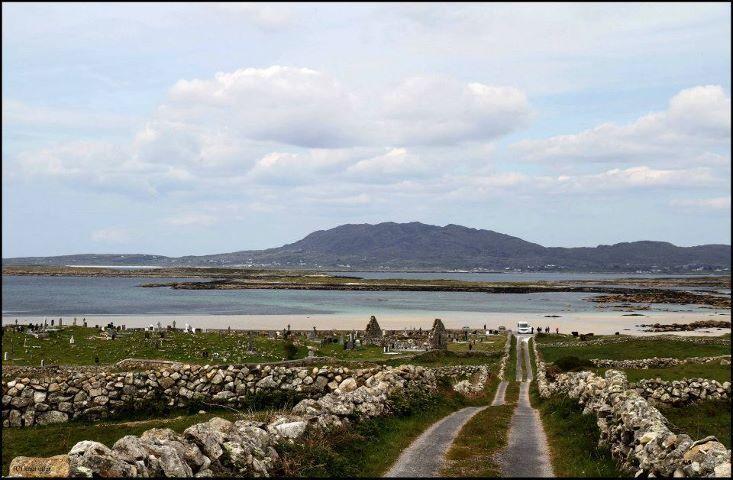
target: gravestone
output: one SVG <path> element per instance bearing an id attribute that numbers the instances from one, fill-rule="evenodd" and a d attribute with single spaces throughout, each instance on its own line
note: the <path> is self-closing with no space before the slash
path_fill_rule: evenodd
<path id="1" fill-rule="evenodd" d="M 75 341 L 73 335 L 71 336 L 69 341 L 70 345 L 74 345 L 75 343 Z"/>
<path id="2" fill-rule="evenodd" d="M 74 317 L 73 322 L 73 326 L 77 326 L 77 319 L 78 318 Z"/>

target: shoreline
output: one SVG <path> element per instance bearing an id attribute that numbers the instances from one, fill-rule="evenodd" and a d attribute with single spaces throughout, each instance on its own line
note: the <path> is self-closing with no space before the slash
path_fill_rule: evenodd
<path id="1" fill-rule="evenodd" d="M 467 326 L 473 329 L 481 329 L 485 323 L 487 329 L 495 329 L 502 325 L 511 330 L 518 321 L 529 321 L 532 326 L 549 326 L 552 332 L 557 326 L 561 333 L 579 332 L 612 335 L 617 331 L 621 334 L 647 336 L 660 334 L 653 332 L 644 332 L 636 325 L 652 323 L 671 324 L 713 319 L 731 321 L 730 311 L 723 314 L 708 312 L 646 312 L 641 316 L 624 316 L 624 312 L 568 312 L 558 317 L 544 317 L 555 312 L 536 313 L 467 312 L 463 311 L 413 311 L 402 313 L 375 311 L 374 314 L 384 330 L 396 330 L 416 328 L 430 329 L 435 318 L 441 318 L 447 329 L 458 329 Z M 168 326 L 174 319 L 180 328 L 186 323 L 196 328 L 225 329 L 230 326 L 235 330 L 281 330 L 289 324 L 296 330 L 311 330 L 315 325 L 318 330 L 361 330 L 365 328 L 371 314 L 320 314 L 228 315 L 164 315 L 76 315 L 78 325 L 84 317 L 90 326 L 97 324 L 101 326 L 111 323 L 139 328 L 160 323 Z M 19 323 L 43 323 L 43 316 L 4 315 L 2 317 L 2 325 L 12 325 L 17 317 Z M 731 330 L 714 328 L 688 332 L 675 332 L 670 334 L 688 336 L 718 336 Z M 63 316 L 65 325 L 71 325 L 74 315 Z M 44 316 L 56 321 L 60 316 Z"/>

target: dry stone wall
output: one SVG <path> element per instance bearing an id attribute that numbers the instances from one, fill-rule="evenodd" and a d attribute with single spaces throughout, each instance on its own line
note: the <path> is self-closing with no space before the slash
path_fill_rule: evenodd
<path id="1" fill-rule="evenodd" d="M 250 405 L 254 398 L 274 398 L 277 394 L 297 401 L 306 398 L 317 398 L 332 392 L 339 392 L 345 379 L 350 378 L 358 388 L 371 376 L 385 367 L 352 370 L 341 366 L 295 367 L 264 365 L 236 366 L 204 366 L 175 363 L 168 364 L 147 370 L 109 372 L 103 369 L 83 367 L 49 371 L 39 378 L 26 376 L 3 382 L 2 409 L 3 427 L 17 427 L 61 423 L 74 419 L 93 420 L 112 417 L 124 411 L 132 411 L 157 405 L 163 407 L 186 407 L 194 405 L 222 405 L 238 408 Z M 475 374 L 483 371 L 481 366 L 458 366 L 436 369 L 437 375 L 455 377 Z"/>
<path id="2" fill-rule="evenodd" d="M 731 390 L 731 382 L 726 381 L 721 383 L 716 380 L 700 378 L 685 378 L 680 380 L 666 381 L 658 379 L 643 379 L 631 385 L 641 396 L 653 402 L 679 406 L 705 400 L 718 400 L 730 398 Z"/>
<path id="3" fill-rule="evenodd" d="M 603 378 L 589 371 L 563 373 L 556 376 L 552 382 L 548 381 L 545 365 L 541 359 L 533 342 L 537 364 L 537 384 L 541 397 L 548 397 L 554 394 L 568 395 L 584 407 L 583 414 L 595 414 L 601 435 L 599 444 L 610 448 L 612 455 L 619 460 L 624 468 L 638 476 L 695 477 L 731 477 L 731 451 L 713 437 L 707 437 L 697 441 L 685 434 L 675 434 L 670 430 L 668 421 L 655 407 L 635 390 L 630 388 L 624 373 L 616 370 L 608 370 Z"/>
<path id="4" fill-rule="evenodd" d="M 363 373 L 360 386 L 357 374 L 347 375 L 336 388 L 317 399 L 304 399 L 293 408 L 291 414 L 282 416 L 269 423 L 244 420 L 232 422 L 219 418 L 191 426 L 181 434 L 168 429 L 151 429 L 138 436 L 128 435 L 117 441 L 111 449 L 97 442 L 83 441 L 74 445 L 67 455 L 54 456 L 54 460 L 76 477 L 172 477 L 251 476 L 258 477 L 270 475 L 280 460 L 276 447 L 283 442 L 296 442 L 310 430 L 329 430 L 349 423 L 391 413 L 391 397 L 397 392 L 409 398 L 414 395 L 437 392 L 436 374 L 431 369 L 409 365 L 393 368 L 373 369 Z M 27 457 L 16 457 L 10 464 L 11 475 L 23 473 L 22 466 L 33 462 Z"/>
<path id="5" fill-rule="evenodd" d="M 605 368 L 636 369 L 666 368 L 689 364 L 702 364 L 712 362 L 719 362 L 725 365 L 730 365 L 731 355 L 722 355 L 720 356 L 698 357 L 692 357 L 684 359 L 661 357 L 662 358 L 655 357 L 643 359 L 626 359 L 622 360 L 600 359 L 591 359 L 591 361 L 596 367 Z"/>

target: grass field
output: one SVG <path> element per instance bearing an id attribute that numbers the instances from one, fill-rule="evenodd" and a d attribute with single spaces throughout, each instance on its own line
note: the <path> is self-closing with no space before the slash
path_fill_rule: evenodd
<path id="1" fill-rule="evenodd" d="M 696 440 L 712 434 L 729 449 L 731 448 L 731 399 L 726 400 L 700 402 L 696 404 L 682 407 L 663 406 L 658 407 L 662 414 L 672 423 L 674 433 L 686 433 Z"/>
<path id="2" fill-rule="evenodd" d="M 558 340 L 551 337 L 538 338 L 538 348 L 545 362 L 552 362 L 563 356 L 572 355 L 582 359 L 598 358 L 603 359 L 635 359 L 659 357 L 687 358 L 691 357 L 724 355 L 732 353 L 730 345 L 706 345 L 672 339 L 660 339 L 646 340 L 642 338 L 633 338 L 626 342 L 589 345 L 579 341 L 574 346 L 556 347 L 544 345 L 547 343 Z M 563 340 L 569 341 L 566 336 Z"/>
<path id="3" fill-rule="evenodd" d="M 500 477 L 500 467 L 493 456 L 507 446 L 509 426 L 517 402 L 520 382 L 510 381 L 507 386 L 504 405 L 490 406 L 474 416 L 460 431 L 446 457 L 446 465 L 440 475 L 448 477 Z"/>
<path id="4" fill-rule="evenodd" d="M 98 329 L 66 326 L 59 331 L 50 332 L 48 339 L 38 339 L 24 333 L 19 333 L 11 330 L 5 331 L 2 340 L 2 350 L 10 355 L 6 365 L 31 365 L 38 366 L 43 358 L 46 365 L 58 364 L 69 365 L 93 365 L 97 355 L 101 364 L 111 364 L 126 358 L 148 358 L 204 364 L 269 362 L 286 360 L 285 342 L 257 335 L 252 336 L 253 353 L 247 353 L 249 340 L 246 332 L 234 331 L 227 333 L 209 332 L 192 335 L 177 331 L 166 331 L 162 340 L 157 333 L 151 333 L 147 340 L 143 331 L 123 330 L 115 340 L 101 339 Z M 304 344 L 299 346 L 296 358 L 307 356 L 307 349 Z M 73 335 L 75 343 L 70 345 L 69 340 Z M 208 351 L 209 357 L 203 357 L 203 351 Z"/>

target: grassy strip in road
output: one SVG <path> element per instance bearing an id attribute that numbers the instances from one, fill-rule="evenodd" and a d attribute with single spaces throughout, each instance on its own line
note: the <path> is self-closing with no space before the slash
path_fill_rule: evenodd
<path id="1" fill-rule="evenodd" d="M 673 425 L 672 430 L 676 433 L 686 433 L 696 440 L 700 439 L 709 435 L 713 435 L 730 450 L 731 446 L 731 399 L 725 400 L 710 400 L 683 407 L 663 406 L 657 407 L 661 412 Z"/>
<path id="2" fill-rule="evenodd" d="M 516 365 L 517 345 L 517 341 L 515 336 L 510 333 L 507 334 L 511 336 L 511 345 L 509 355 L 506 365 L 504 379 L 508 380 L 513 382 L 516 376 Z"/>
<path id="3" fill-rule="evenodd" d="M 460 431 L 446 457 L 446 465 L 440 476 L 453 477 L 498 477 L 500 473 L 500 467 L 496 461 L 495 455 L 507 446 L 509 426 L 518 399 L 520 382 L 510 381 L 507 386 L 504 405 L 490 406 L 473 417 Z"/>

